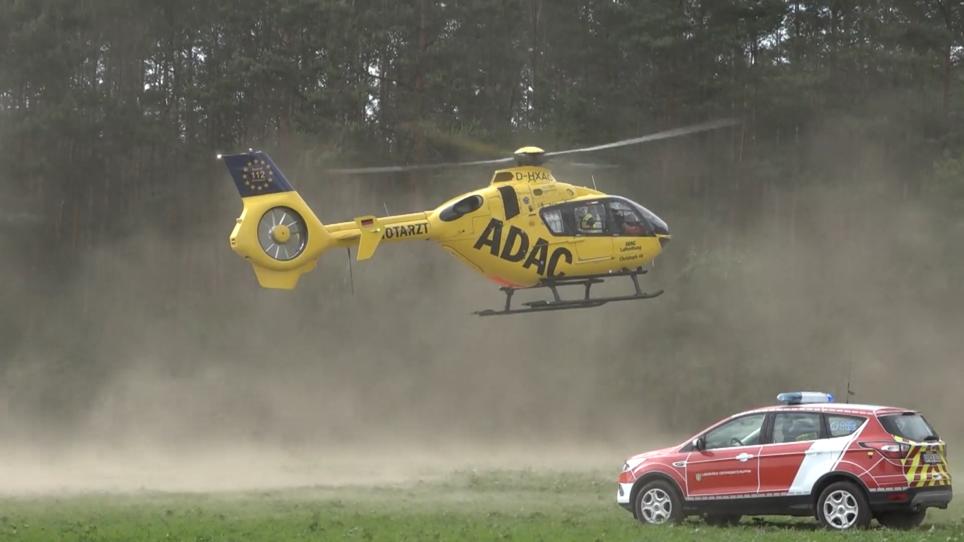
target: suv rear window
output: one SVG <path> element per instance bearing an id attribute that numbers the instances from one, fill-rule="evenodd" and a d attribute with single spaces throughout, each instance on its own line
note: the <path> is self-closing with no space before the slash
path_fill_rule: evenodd
<path id="1" fill-rule="evenodd" d="M 914 441 L 939 440 L 937 434 L 920 414 L 909 412 L 908 413 L 882 416 L 878 418 L 886 431 L 893 435 Z"/>

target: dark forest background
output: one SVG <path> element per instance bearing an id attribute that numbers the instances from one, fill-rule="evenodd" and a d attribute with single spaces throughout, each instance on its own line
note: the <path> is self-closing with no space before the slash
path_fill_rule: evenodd
<path id="1" fill-rule="evenodd" d="M 200 435 L 277 440 L 351 440 L 359 427 L 419 436 L 585 437 L 624 434 L 628 423 L 678 433 L 750 404 L 765 403 L 785 387 L 842 391 L 849 376 L 860 399 L 924 408 L 948 431 L 959 431 L 964 286 L 964 4 L 958 0 L 564 0 L 259 1 L 3 0 L 0 4 L 0 373 L 0 436 L 24 439 L 142 436 L 164 440 Z M 227 236 L 241 205 L 215 153 L 254 147 L 269 151 L 325 222 L 426 208 L 489 181 L 485 168 L 364 177 L 334 176 L 328 168 L 502 157 L 524 143 L 561 150 L 729 116 L 743 121 L 732 129 L 590 156 L 597 169 L 558 164 L 556 176 L 640 200 L 668 221 L 676 236 L 649 279 L 669 293 L 651 302 L 554 315 L 481 320 L 468 313 L 500 303 L 496 289 L 430 245 L 393 245 L 354 269 L 353 294 L 344 254 L 326 254 L 295 292 L 259 291 L 249 268 L 228 249 Z"/>

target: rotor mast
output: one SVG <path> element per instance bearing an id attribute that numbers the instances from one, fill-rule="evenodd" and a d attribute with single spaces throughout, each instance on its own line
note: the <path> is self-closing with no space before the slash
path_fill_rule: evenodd
<path id="1" fill-rule="evenodd" d="M 526 146 L 520 148 L 515 151 L 513 156 L 517 166 L 543 166 L 546 159 L 545 152 L 542 148 L 534 146 Z"/>

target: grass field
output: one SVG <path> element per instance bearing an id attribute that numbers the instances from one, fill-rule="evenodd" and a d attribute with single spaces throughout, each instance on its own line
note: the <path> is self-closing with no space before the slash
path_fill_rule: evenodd
<path id="1" fill-rule="evenodd" d="M 866 532 L 841 534 L 819 531 L 813 521 L 804 520 L 745 518 L 738 528 L 711 528 L 694 519 L 676 527 L 653 528 L 641 526 L 613 502 L 614 485 L 612 472 L 459 471 L 439 480 L 380 487 L 322 487 L 253 492 L 188 494 L 170 493 L 95 494 L 64 496 L 0 497 L 0 540 L 37 541 L 155 540 L 206 541 L 253 540 L 546 540 L 612 541 L 617 540 L 851 540 L 964 542 L 964 511 L 958 504 L 946 511 L 931 511 L 924 526 L 912 532 L 898 532 L 876 527 Z"/>

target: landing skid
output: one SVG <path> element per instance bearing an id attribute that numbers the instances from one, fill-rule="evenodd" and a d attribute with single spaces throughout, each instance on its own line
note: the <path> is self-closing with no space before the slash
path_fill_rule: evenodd
<path id="1" fill-rule="evenodd" d="M 499 289 L 506 294 L 505 306 L 503 310 L 488 309 L 474 312 L 479 316 L 494 316 L 549 311 L 596 307 L 603 305 L 610 302 L 636 300 L 653 298 L 663 294 L 663 289 L 651 293 L 642 291 L 639 285 L 638 276 L 647 272 L 640 268 L 636 270 L 576 277 L 564 277 L 548 279 L 543 279 L 539 285 L 521 288 L 505 287 Z M 593 298 L 590 294 L 592 285 L 602 283 L 607 279 L 615 277 L 629 277 L 633 284 L 635 293 L 631 295 Z M 521 303 L 524 308 L 512 308 L 511 303 L 513 295 L 517 290 L 529 290 L 547 287 L 553 294 L 553 300 L 540 300 Z M 562 286 L 584 286 L 584 296 L 580 299 L 562 299 L 557 288 Z"/>

